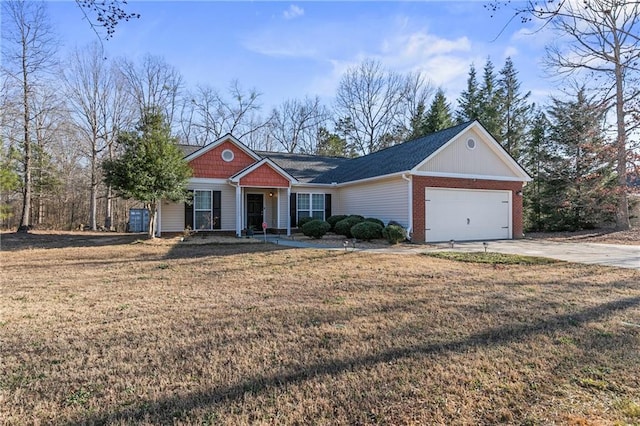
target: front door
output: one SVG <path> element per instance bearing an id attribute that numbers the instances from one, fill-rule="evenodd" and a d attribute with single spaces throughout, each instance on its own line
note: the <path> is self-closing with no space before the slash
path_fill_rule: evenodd
<path id="1" fill-rule="evenodd" d="M 254 229 L 254 232 L 262 230 L 264 207 L 263 194 L 247 194 L 247 229 Z"/>

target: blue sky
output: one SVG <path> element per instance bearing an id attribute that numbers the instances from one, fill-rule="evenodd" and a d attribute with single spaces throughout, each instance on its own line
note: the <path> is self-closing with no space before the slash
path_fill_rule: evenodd
<path id="1" fill-rule="evenodd" d="M 181 72 L 188 86 L 203 84 L 223 89 L 236 78 L 244 88 L 255 88 L 263 94 L 262 100 L 265 110 L 289 98 L 318 95 L 330 105 L 341 74 L 367 57 L 377 59 L 390 69 L 401 72 L 421 70 L 436 86 L 443 86 L 450 102 L 454 102 L 465 86 L 470 63 L 474 62 L 480 74 L 487 57 L 491 57 L 497 72 L 507 56 L 511 56 L 520 75 L 523 90 L 531 90 L 535 102 L 546 102 L 548 94 L 554 92 L 554 82 L 545 76 L 541 63 L 547 34 L 525 35 L 530 31 L 515 20 L 500 34 L 511 16 L 507 10 L 492 19 L 481 1 L 422 1 L 400 2 L 370 1 L 366 2 L 290 1 L 131 1 L 127 9 L 140 13 L 142 18 L 119 24 L 113 39 L 103 42 L 109 57 L 125 56 L 134 60 L 148 53 L 162 57 Z M 49 6 L 50 16 L 67 49 L 84 46 L 97 39 L 74 1 L 50 1 Z"/>

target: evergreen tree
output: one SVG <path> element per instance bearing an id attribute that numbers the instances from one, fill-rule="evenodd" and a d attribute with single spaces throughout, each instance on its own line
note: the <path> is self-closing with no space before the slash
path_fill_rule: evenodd
<path id="1" fill-rule="evenodd" d="M 440 88 L 437 92 L 426 116 L 426 121 L 423 127 L 425 131 L 423 134 L 428 134 L 451 127 L 453 125 L 453 121 L 449 104 L 448 104 L 443 90 Z"/>
<path id="2" fill-rule="evenodd" d="M 502 140 L 502 121 L 500 113 L 501 98 L 502 97 L 498 87 L 496 73 L 495 75 L 494 66 L 490 58 L 487 58 L 483 72 L 483 79 L 479 94 L 479 108 L 478 117 L 480 121 L 490 134 L 491 133 L 501 144 Z"/>
<path id="3" fill-rule="evenodd" d="M 346 140 L 338 135 L 330 132 L 324 127 L 320 127 L 318 131 L 316 149 L 315 154 L 322 156 L 345 157 L 349 156 Z"/>
<path id="4" fill-rule="evenodd" d="M 411 119 L 410 123 L 411 127 L 410 132 L 408 139 L 411 140 L 419 138 L 427 134 L 425 127 L 426 122 L 427 118 L 426 115 L 427 111 L 424 102 L 419 102 L 416 108 L 416 112 Z"/>
<path id="5" fill-rule="evenodd" d="M 554 98 L 548 112 L 551 123 L 549 137 L 553 150 L 556 154 L 541 192 L 543 213 L 545 226 L 550 230 L 575 230 L 592 228 L 602 223 L 614 220 L 616 208 L 614 166 L 606 159 L 611 159 L 611 147 L 607 146 L 603 130 L 603 126 L 606 110 L 586 97 L 585 88 L 580 88 L 574 100 L 564 101 Z"/>
<path id="6" fill-rule="evenodd" d="M 543 201 L 542 193 L 549 181 L 548 176 L 548 172 L 554 153 L 549 143 L 548 134 L 549 121 L 543 111 L 538 111 L 534 118 L 529 136 L 528 142 L 522 154 L 522 165 L 534 180 L 524 187 L 524 214 L 525 230 L 530 231 L 541 231 L 545 229 L 545 224 L 543 214 Z"/>
<path id="7" fill-rule="evenodd" d="M 474 64 L 471 64 L 467 81 L 467 87 L 465 91 L 463 91 L 457 101 L 458 105 L 458 108 L 456 112 L 456 119 L 458 123 L 462 123 L 480 118 L 481 112 L 481 95 L 479 86 L 477 80 L 476 72 Z"/>
<path id="8" fill-rule="evenodd" d="M 521 152 L 524 148 L 526 142 L 527 130 L 527 125 L 530 121 L 531 117 L 532 107 L 527 101 L 530 95 L 530 91 L 524 94 L 521 93 L 520 84 L 514 65 L 511 58 L 507 58 L 503 67 L 500 71 L 500 76 L 498 80 L 499 106 L 500 115 L 502 123 L 501 127 L 503 132 L 499 135 L 503 146 L 511 156 L 520 161 L 522 156 Z"/>
<path id="9" fill-rule="evenodd" d="M 132 198 L 142 202 L 149 208 L 149 238 L 154 238 L 157 213 L 157 203 L 163 199 L 167 199 L 175 202 L 186 200 L 187 196 L 186 186 L 191 173 L 191 169 L 184 159 L 182 153 L 171 136 L 170 128 L 160 113 L 146 111 L 136 131 L 123 133 L 118 138 L 118 143 L 124 150 L 122 156 L 113 160 L 105 160 L 103 164 L 106 185 L 111 185 L 118 195 L 127 198 Z"/>

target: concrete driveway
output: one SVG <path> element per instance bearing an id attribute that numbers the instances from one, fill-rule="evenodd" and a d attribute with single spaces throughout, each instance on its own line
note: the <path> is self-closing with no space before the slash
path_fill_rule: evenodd
<path id="1" fill-rule="evenodd" d="M 640 269 L 640 246 L 589 243 L 555 242 L 543 240 L 510 240 L 488 241 L 487 251 L 509 254 L 515 254 L 544 257 L 578 263 L 595 264 L 618 267 Z M 453 250 L 466 251 L 484 251 L 483 242 L 455 242 Z M 452 250 L 447 242 L 437 246 L 442 249 Z"/>

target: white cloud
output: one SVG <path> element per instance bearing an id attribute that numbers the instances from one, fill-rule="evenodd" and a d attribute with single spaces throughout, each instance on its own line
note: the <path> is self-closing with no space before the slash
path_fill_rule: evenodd
<path id="1" fill-rule="evenodd" d="M 296 5 L 291 4 L 288 9 L 283 12 L 283 17 L 288 20 L 293 19 L 294 19 L 303 15 L 304 15 L 304 9 Z"/>

